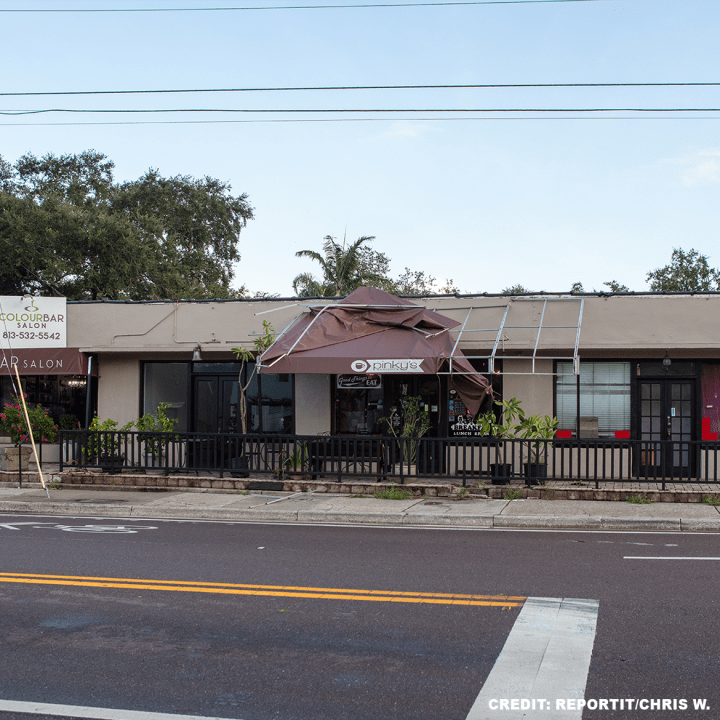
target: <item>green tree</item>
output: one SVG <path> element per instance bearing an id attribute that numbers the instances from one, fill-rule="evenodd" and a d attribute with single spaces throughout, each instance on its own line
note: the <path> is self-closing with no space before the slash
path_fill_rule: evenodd
<path id="1" fill-rule="evenodd" d="M 374 240 L 374 236 L 362 236 L 348 246 L 345 239 L 341 245 L 334 237 L 329 235 L 324 238 L 323 254 L 310 250 L 303 250 L 296 252 L 296 257 L 307 257 L 319 263 L 323 274 L 320 280 L 309 273 L 300 273 L 293 281 L 293 288 L 296 294 L 301 297 L 323 296 L 330 297 L 347 295 L 360 286 L 371 286 L 385 288 L 388 279 L 383 274 L 389 262 L 385 256 L 363 253 L 363 244 Z"/>
<path id="2" fill-rule="evenodd" d="M 700 291 L 717 290 L 720 282 L 720 272 L 710 267 L 706 256 L 693 249 L 686 251 L 676 247 L 672 253 L 671 263 L 646 274 L 651 290 L 658 292 L 667 291 Z"/>
<path id="3" fill-rule="evenodd" d="M 0 253 L 5 259 L 0 274 L 0 290 L 3 294 L 38 293 L 59 293 L 71 299 L 148 299 L 232 297 L 244 292 L 232 290 L 233 265 L 240 258 L 238 244 L 240 231 L 253 214 L 246 195 L 232 196 L 229 184 L 207 177 L 199 180 L 184 175 L 166 179 L 152 169 L 139 180 L 118 185 L 113 180 L 114 163 L 98 152 L 87 151 L 78 155 L 47 155 L 40 159 L 28 153 L 11 166 L 0 157 Z"/>
<path id="4" fill-rule="evenodd" d="M 501 293 L 512 295 L 523 294 L 533 292 L 521 284 L 516 284 L 503 289 Z"/>
<path id="5" fill-rule="evenodd" d="M 375 287 L 397 295 L 411 295 L 454 294 L 460 292 L 451 279 L 447 279 L 443 285 L 438 288 L 436 278 L 422 271 L 414 271 L 406 267 L 404 273 L 394 280 L 389 275 L 390 258 L 385 254 L 362 244 L 372 241 L 375 237 L 362 237 L 348 247 L 344 239 L 342 246 L 331 236 L 325 236 L 324 255 L 308 250 L 298 251 L 295 256 L 308 257 L 320 263 L 324 275 L 321 279 L 307 272 L 299 274 L 293 281 L 293 290 L 301 297 L 311 297 L 345 295 L 360 286 Z"/>
<path id="6" fill-rule="evenodd" d="M 247 348 L 239 347 L 232 348 L 232 351 L 241 363 L 238 378 L 239 398 L 238 402 L 240 411 L 241 431 L 243 434 L 247 434 L 247 391 L 257 371 L 257 361 L 261 354 L 272 345 L 275 339 L 275 334 L 273 326 L 268 321 L 263 321 L 263 332 L 257 336 L 253 344 L 253 351 Z M 254 363 L 252 371 L 243 385 L 243 375 L 246 365 L 250 362 Z"/>
<path id="7" fill-rule="evenodd" d="M 454 284 L 453 279 L 446 279 L 445 284 L 440 287 L 436 287 L 437 279 L 433 276 L 422 271 L 414 271 L 406 267 L 405 270 L 396 280 L 392 281 L 392 292 L 399 295 L 406 295 L 417 296 L 437 294 L 455 294 L 461 292 Z"/>
<path id="8" fill-rule="evenodd" d="M 583 284 L 580 282 L 576 282 L 572 284 L 571 289 L 571 293 L 583 293 L 584 291 Z"/>
<path id="9" fill-rule="evenodd" d="M 112 198 L 111 207 L 115 214 L 121 215 L 136 226 L 153 260 L 143 278 L 143 295 L 152 297 L 227 298 L 237 294 L 229 288 L 234 276 L 233 266 L 240 258 L 238 243 L 240 232 L 253 215 L 245 194 L 233 198 L 228 184 L 209 177 L 198 179 L 187 176 L 164 178 L 152 168 L 139 180 L 123 184 L 117 188 Z"/>
<path id="10" fill-rule="evenodd" d="M 603 283 L 604 285 L 608 287 L 610 291 L 618 293 L 623 292 L 629 292 L 630 290 L 628 286 L 622 284 L 615 280 L 611 280 L 611 281 Z"/>

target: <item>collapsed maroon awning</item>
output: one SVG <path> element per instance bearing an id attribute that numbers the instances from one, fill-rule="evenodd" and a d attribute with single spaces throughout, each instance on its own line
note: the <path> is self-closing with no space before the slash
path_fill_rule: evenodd
<path id="1" fill-rule="evenodd" d="M 58 348 L 56 349 L 25 349 L 5 350 L 0 357 L 0 374 L 15 373 L 16 365 L 20 375 L 72 375 L 87 374 L 87 356 L 76 348 Z"/>
<path id="2" fill-rule="evenodd" d="M 336 305 L 315 306 L 293 326 L 279 337 L 261 357 L 260 372 L 278 373 L 343 374 L 434 374 L 451 371 L 450 384 L 460 395 L 471 414 L 476 414 L 486 396 L 492 393 L 488 380 L 477 373 L 467 359 L 457 354 L 450 360 L 455 342 L 447 330 L 460 325 L 455 320 L 375 288 L 360 287 Z"/>

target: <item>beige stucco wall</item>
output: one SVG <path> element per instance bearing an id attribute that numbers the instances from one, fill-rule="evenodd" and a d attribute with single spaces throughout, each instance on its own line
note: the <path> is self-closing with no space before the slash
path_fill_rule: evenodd
<path id="1" fill-rule="evenodd" d="M 204 355 L 220 355 L 232 357 L 232 348 L 238 346 L 252 347 L 255 336 L 263 331 L 263 320 L 270 322 L 276 332 L 280 332 L 302 309 L 295 306 L 257 317 L 256 313 L 291 305 L 288 301 L 261 302 L 112 303 L 68 303 L 68 347 L 78 347 L 89 352 L 132 353 L 142 351 L 169 353 L 183 353 L 189 359 L 195 346 L 200 345 Z"/>
<path id="2" fill-rule="evenodd" d="M 295 375 L 295 401 L 296 433 L 302 435 L 315 435 L 331 431 L 331 377 L 327 375 Z"/>
<path id="3" fill-rule="evenodd" d="M 553 401 L 554 385 L 552 373 L 553 369 L 553 362 L 548 360 L 536 360 L 536 375 L 521 374 L 515 375 L 511 373 L 526 373 L 528 369 L 526 361 L 507 360 L 503 361 L 503 395 L 506 400 L 515 397 L 521 400 L 523 409 L 527 415 L 539 414 L 544 415 L 553 415 Z"/>
<path id="4" fill-rule="evenodd" d="M 230 357 L 232 347 L 240 345 L 251 346 L 256 333 L 261 333 L 263 320 L 269 321 L 278 333 L 304 309 L 300 301 L 284 300 L 257 301 L 154 303 L 68 303 L 68 345 L 92 352 L 109 351 L 116 353 L 146 351 L 190 354 L 196 344 L 200 344 L 204 354 Z M 670 296 L 650 294 L 622 296 L 585 296 L 580 339 L 580 356 L 662 356 L 666 350 L 685 356 L 720 357 L 720 295 Z M 507 354 L 534 348 L 541 315 L 545 327 L 540 336 L 538 351 L 548 354 L 573 354 L 581 300 L 569 296 L 537 297 L 530 299 L 481 297 L 426 298 L 413 301 L 444 313 L 466 326 L 467 331 L 485 328 L 486 332 L 467 332 L 462 336 L 460 347 L 467 350 L 475 348 L 486 353 L 493 347 L 505 310 L 509 307 L 498 352 Z"/>
<path id="5" fill-rule="evenodd" d="M 260 301 L 124 303 L 68 303 L 68 345 L 100 356 L 99 417 L 112 417 L 122 424 L 138 416 L 141 359 L 189 361 L 194 347 L 200 344 L 204 360 L 233 360 L 232 348 L 241 345 L 251 348 L 255 337 L 263 331 L 263 320 L 270 322 L 278 333 L 304 312 L 302 301 L 277 299 Z M 412 300 L 467 324 L 459 346 L 467 355 L 488 356 L 496 339 L 497 329 L 505 315 L 505 326 L 497 348 L 497 356 L 522 354 L 526 359 L 504 359 L 504 397 L 520 397 L 527 413 L 551 414 L 553 406 L 553 375 L 530 375 L 532 352 L 537 342 L 537 355 L 572 357 L 581 303 L 577 297 L 563 296 L 523 298 L 478 296 L 454 298 L 427 298 Z M 674 358 L 720 358 L 720 295 L 649 295 L 584 296 L 580 341 L 580 358 L 662 358 L 666 351 Z M 330 382 L 327 376 L 297 376 L 296 381 L 296 426 L 299 433 L 314 434 L 329 431 L 331 424 Z M 552 360 L 536 360 L 536 371 L 552 373 Z M 538 340 L 537 329 L 542 316 L 544 328 Z"/>
<path id="6" fill-rule="evenodd" d="M 102 355 L 99 359 L 98 368 L 99 372 L 98 385 L 98 416 L 100 420 L 113 419 L 121 426 L 138 418 L 139 412 L 140 374 L 140 364 L 139 360 L 125 356 Z"/>

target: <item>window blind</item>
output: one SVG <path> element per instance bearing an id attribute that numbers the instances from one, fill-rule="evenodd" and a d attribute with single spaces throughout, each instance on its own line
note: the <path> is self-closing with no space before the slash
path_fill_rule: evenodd
<path id="1" fill-rule="evenodd" d="M 629 362 L 589 362 L 580 362 L 580 417 L 598 417 L 598 432 L 602 436 L 613 436 L 616 430 L 630 430 L 630 384 L 631 370 Z M 576 384 L 576 377 L 572 372 L 572 362 L 558 362 L 557 368 L 556 399 L 557 415 L 560 429 L 575 430 L 577 421 Z"/>

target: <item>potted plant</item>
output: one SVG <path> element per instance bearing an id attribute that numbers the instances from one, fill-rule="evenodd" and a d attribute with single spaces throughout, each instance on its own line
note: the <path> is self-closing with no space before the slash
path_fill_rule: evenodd
<path id="1" fill-rule="evenodd" d="M 98 465 L 104 472 L 119 473 L 124 465 L 126 458 L 125 454 L 121 452 L 121 448 L 127 437 L 120 434 L 129 432 L 133 428 L 134 422 L 128 423 L 118 430 L 118 423 L 110 418 L 102 421 L 97 416 L 92 419 L 89 429 L 90 433 L 87 435 L 86 450 L 87 458 L 93 463 Z"/>
<path id="2" fill-rule="evenodd" d="M 379 420 L 386 423 L 390 433 L 396 438 L 401 451 L 402 465 L 400 469 L 401 474 L 416 475 L 417 452 L 419 445 L 419 439 L 429 430 L 430 422 L 428 412 L 422 407 L 422 398 L 418 396 L 407 396 L 400 401 L 400 407 L 395 406 L 391 407 L 389 416 Z"/>
<path id="3" fill-rule="evenodd" d="M 525 417 L 520 401 L 514 397 L 507 400 L 494 402 L 499 409 L 499 418 L 494 409 L 490 409 L 476 420 L 476 424 L 480 427 L 484 435 L 496 439 L 496 462 L 490 464 L 489 473 L 492 477 L 492 484 L 507 484 L 512 473 L 512 462 L 506 462 L 505 446 L 502 440 L 515 438 Z"/>
<path id="4" fill-rule="evenodd" d="M 519 438 L 528 440 L 527 447 L 528 462 L 524 464 L 525 477 L 529 479 L 529 484 L 543 484 L 547 476 L 546 452 L 549 445 L 548 441 L 554 438 L 558 425 L 558 419 L 547 415 L 543 416 L 537 414 L 522 418 L 519 431 Z"/>
<path id="5" fill-rule="evenodd" d="M 303 442 L 296 442 L 288 447 L 287 450 L 282 450 L 280 456 L 280 467 L 276 469 L 275 474 L 282 480 L 286 472 L 298 472 L 305 469 L 309 458 L 307 443 Z"/>
<path id="6" fill-rule="evenodd" d="M 10 403 L 6 403 L 0 417 L 0 434 L 8 435 L 15 447 L 6 449 L 6 456 L 8 463 L 8 467 L 17 467 L 22 470 L 27 470 L 29 466 L 29 458 L 32 451 L 31 446 L 19 447 L 25 442 L 30 442 L 30 435 L 20 399 L 13 395 Z M 54 442 L 57 435 L 57 428 L 49 414 L 49 410 L 38 406 L 27 409 L 32 435 L 35 442 Z"/>
<path id="7" fill-rule="evenodd" d="M 144 453 L 146 457 L 150 456 L 154 462 L 160 464 L 168 441 L 177 440 L 177 436 L 162 435 L 159 433 L 171 433 L 179 421 L 177 418 L 169 418 L 166 413 L 171 404 L 162 402 L 158 405 L 155 414 L 147 413 L 136 420 L 134 425 L 139 432 L 138 440 L 144 443 Z"/>

